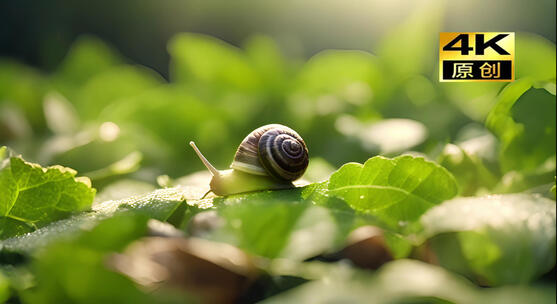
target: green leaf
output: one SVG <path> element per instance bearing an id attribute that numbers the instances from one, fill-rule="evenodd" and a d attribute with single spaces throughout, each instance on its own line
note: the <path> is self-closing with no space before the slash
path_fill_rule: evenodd
<path id="1" fill-rule="evenodd" d="M 179 188 L 160 189 L 147 194 L 128 198 L 122 200 L 108 201 L 94 205 L 91 211 L 77 214 L 69 218 L 52 223 L 31 233 L 16 237 L 11 238 L 3 241 L 0 247 L 1 251 L 14 252 L 28 254 L 32 254 L 38 249 L 42 248 L 54 241 L 67 239 L 71 239 L 84 230 L 88 230 L 96 226 L 99 221 L 123 213 L 129 213 L 138 214 L 161 221 L 165 221 L 184 203 L 184 197 L 190 193 L 186 189 L 178 187 Z M 209 208 L 211 205 L 204 204 L 198 208 Z"/>
<path id="2" fill-rule="evenodd" d="M 532 87 L 532 80 L 527 78 L 514 81 L 505 87 L 501 92 L 497 98 L 498 99 L 497 103 L 490 112 L 487 119 L 486 124 L 495 134 L 500 136 L 504 140 L 509 140 L 516 135 L 514 135 L 516 123 L 512 119 L 510 115 L 512 107 L 519 97 Z"/>
<path id="3" fill-rule="evenodd" d="M 108 185 L 101 191 L 96 195 L 95 202 L 101 203 L 105 201 L 112 200 L 120 200 L 129 197 L 137 195 L 145 194 L 155 190 L 155 186 L 149 183 L 137 180 L 129 179 L 121 179 L 117 181 Z"/>
<path id="4" fill-rule="evenodd" d="M 222 223 L 219 227 L 204 237 L 217 241 L 229 243 L 239 247 L 253 254 L 271 258 L 282 258 L 294 260 L 302 260 L 335 250 L 345 244 L 347 235 L 354 229 L 365 224 L 376 225 L 383 225 L 371 215 L 359 214 L 346 205 L 342 200 L 325 196 L 322 188 L 324 184 L 313 184 L 306 187 L 279 191 L 267 191 L 229 196 L 230 197 L 213 199 L 213 203 L 216 207 L 219 219 Z"/>
<path id="5" fill-rule="evenodd" d="M 495 285 L 530 282 L 551 269 L 555 264 L 556 210 L 554 201 L 534 195 L 522 194 L 510 194 L 508 195 L 496 195 L 474 198 L 459 198 L 446 202 L 429 210 L 421 219 L 424 237 L 431 238 L 432 247 L 441 265 L 469 276 L 484 284 Z"/>
<path id="6" fill-rule="evenodd" d="M 218 234 L 212 237 L 213 240 L 228 240 L 246 250 L 266 257 L 277 257 L 285 246 L 298 220 L 309 206 L 308 202 L 304 202 L 289 193 L 283 193 L 277 194 L 270 192 L 265 192 L 265 194 L 254 194 L 241 197 L 229 198 L 224 201 L 218 210 L 219 215 L 226 219 L 226 223 L 223 230 L 219 231 Z"/>
<path id="7" fill-rule="evenodd" d="M 86 210 L 91 206 L 95 193 L 95 189 L 91 188 L 89 179 L 81 177 L 76 178 L 77 171 L 69 168 L 58 166 L 43 168 L 39 165 L 27 162 L 18 157 L 12 157 L 4 160 L 0 166 L 0 188 L 4 190 L 0 191 L 0 219 L 3 223 L 0 227 L 0 238 L 3 239 L 28 231 L 28 227 L 41 227 L 51 222 L 68 217 L 71 213 Z"/>
<path id="8" fill-rule="evenodd" d="M 546 90 L 532 87 L 542 85 L 536 84 L 528 78 L 516 81 L 506 86 L 498 97 L 497 103 L 488 116 L 486 123 L 487 127 L 491 130 L 500 138 L 502 145 L 500 153 L 501 162 L 504 172 L 512 170 L 531 172 L 537 170 L 549 158 L 555 156 L 556 136 L 556 107 L 555 96 Z M 552 181 L 547 179 L 546 184 Z"/>
<path id="9" fill-rule="evenodd" d="M 410 223 L 418 219 L 425 211 L 447 199 L 454 197 L 457 193 L 457 185 L 453 176 L 444 168 L 434 163 L 421 158 L 409 156 L 402 156 L 391 159 L 379 156 L 370 159 L 363 164 L 355 163 L 347 163 L 331 176 L 328 188 L 329 194 L 343 199 L 353 208 L 358 211 L 367 212 L 390 224 L 398 229 L 403 229 Z"/>
<path id="10" fill-rule="evenodd" d="M 172 58 L 171 68 L 173 80 L 179 82 L 197 81 L 203 84 L 219 86 L 228 89 L 232 89 L 252 91 L 256 89 L 259 83 L 258 75 L 248 61 L 242 51 L 224 42 L 212 37 L 198 34 L 185 33 L 175 36 L 169 43 L 168 48 Z"/>

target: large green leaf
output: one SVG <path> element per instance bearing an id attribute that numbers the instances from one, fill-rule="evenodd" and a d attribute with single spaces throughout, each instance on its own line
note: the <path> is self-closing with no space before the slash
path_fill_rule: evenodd
<path id="1" fill-rule="evenodd" d="M 69 168 L 58 166 L 43 168 L 39 165 L 27 162 L 18 157 L 9 157 L 1 161 L 0 168 L 0 217 L 0 238 L 2 239 L 33 230 L 54 221 L 67 217 L 72 213 L 85 210 L 91 206 L 96 190 L 91 188 L 89 179 L 81 177 L 76 178 L 77 171 Z"/>
<path id="2" fill-rule="evenodd" d="M 343 199 L 355 210 L 370 213 L 399 229 L 404 229 L 408 224 L 417 219 L 428 209 L 444 201 L 453 197 L 457 194 L 457 185 L 453 176 L 444 168 L 434 163 L 418 157 L 402 156 L 391 159 L 379 156 L 370 159 L 363 164 L 355 163 L 347 163 L 331 176 L 328 188 L 329 194 Z"/>
<path id="3" fill-rule="evenodd" d="M 219 204 L 223 204 L 218 210 L 219 215 L 226 219 L 226 223 L 222 230 L 218 231 L 213 238 L 214 240 L 227 241 L 256 254 L 268 257 L 277 257 L 281 252 L 298 220 L 309 206 L 307 202 L 302 202 L 298 194 L 292 194 L 282 191 L 279 193 L 267 192 L 229 198 Z"/>
<path id="4" fill-rule="evenodd" d="M 474 278 L 484 284 L 494 285 L 530 282 L 549 270 L 555 265 L 556 210 L 554 201 L 534 195 L 522 194 L 511 194 L 509 195 L 497 195 L 475 198 L 459 198 L 446 202 L 429 210 L 421 219 L 424 236 L 431 239 L 432 247 L 441 265 Z"/>
<path id="5" fill-rule="evenodd" d="M 325 196 L 324 184 L 313 184 L 306 187 L 279 191 L 267 191 L 235 195 L 224 198 L 216 198 L 211 201 L 216 207 L 217 217 L 210 221 L 217 226 L 214 230 L 203 236 L 212 240 L 230 243 L 254 254 L 270 258 L 282 258 L 294 260 L 302 260 L 336 250 L 346 244 L 346 237 L 354 229 L 362 225 L 374 225 L 385 226 L 373 216 L 356 212 L 340 199 Z M 401 255 L 402 247 L 393 248 L 395 254 Z M 196 225 L 190 227 L 195 229 Z"/>

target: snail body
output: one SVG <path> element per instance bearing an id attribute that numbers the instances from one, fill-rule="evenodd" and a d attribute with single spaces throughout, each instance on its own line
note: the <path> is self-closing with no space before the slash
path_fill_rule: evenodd
<path id="1" fill-rule="evenodd" d="M 269 124 L 261 127 L 251 132 L 242 142 L 237 149 L 233 162 L 228 170 L 216 170 L 202 154 L 193 142 L 189 142 L 195 152 L 213 176 L 210 185 L 211 192 L 217 195 L 225 195 L 262 190 L 294 188 L 292 182 L 302 176 L 308 166 L 308 151 L 305 142 L 295 131 L 285 126 L 277 124 Z"/>

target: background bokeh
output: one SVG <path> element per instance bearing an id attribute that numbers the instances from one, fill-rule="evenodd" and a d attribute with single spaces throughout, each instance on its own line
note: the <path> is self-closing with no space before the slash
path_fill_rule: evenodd
<path id="1" fill-rule="evenodd" d="M 195 32 L 211 35 L 238 46 L 254 34 L 270 35 L 290 55 L 299 55 L 306 58 L 322 50 L 331 48 L 375 50 L 381 40 L 414 11 L 425 5 L 429 1 L 382 0 L 318 1 L 270 1 L 260 2 L 247 0 L 233 1 L 171 0 L 121 1 L 76 1 L 57 0 L 45 2 L 24 1 L 3 1 L 0 5 L 0 55 L 12 57 L 50 71 L 58 66 L 75 39 L 84 33 L 93 34 L 112 45 L 132 61 L 152 68 L 166 77 L 168 73 L 169 54 L 166 50 L 167 41 L 179 32 Z M 523 31 L 537 33 L 555 43 L 555 1 L 543 0 L 532 2 L 517 0 L 478 1 L 480 0 L 439 2 L 445 14 L 440 22 L 442 31 Z"/>
<path id="2" fill-rule="evenodd" d="M 0 303 L 183 303 L 196 296 L 248 303 L 266 299 L 280 303 L 365 302 L 400 303 L 555 303 L 556 50 L 555 45 L 555 1 L 449 1 L 358 0 L 216 1 L 125 0 L 117 1 L 0 1 L 0 208 Z M 209 175 L 187 143 L 192 139 L 218 169 L 228 168 L 238 144 L 253 129 L 272 122 L 291 126 L 306 140 L 311 161 L 303 179 L 311 185 L 283 191 L 265 191 L 199 199 L 208 189 Z M 440 83 L 438 75 L 439 33 L 445 31 L 516 31 L 515 82 Z M 79 176 L 89 177 L 97 195 L 84 183 L 74 181 L 70 170 L 58 181 L 59 167 L 44 171 L 17 158 L 3 159 L 15 153 L 42 166 L 61 165 L 76 169 Z M 329 175 L 348 162 L 364 162 L 377 154 L 363 168 L 352 163 Z"/>
<path id="3" fill-rule="evenodd" d="M 179 1 L 43 1 L 2 1 L 0 14 L 0 143 L 43 165 L 63 164 L 91 178 L 99 190 L 118 180 L 135 181 L 148 188 L 157 186 L 157 176 L 168 175 L 173 180 L 203 168 L 186 143 L 192 139 L 218 168 L 227 168 L 241 139 L 256 127 L 268 123 L 283 123 L 297 130 L 306 140 L 313 158 L 306 179 L 312 182 L 326 177 L 332 170 L 349 161 L 362 162 L 374 155 L 418 154 L 440 162 L 460 178 L 461 194 L 470 195 L 482 192 L 512 192 L 551 184 L 554 175 L 555 151 L 555 1 L 413 1 Z M 517 79 L 532 78 L 535 86 L 522 96 L 511 114 L 522 136 L 505 134 L 505 129 L 483 126 L 505 83 L 441 83 L 437 82 L 438 34 L 442 31 L 517 31 Z M 521 122 L 529 122 L 525 132 Z"/>

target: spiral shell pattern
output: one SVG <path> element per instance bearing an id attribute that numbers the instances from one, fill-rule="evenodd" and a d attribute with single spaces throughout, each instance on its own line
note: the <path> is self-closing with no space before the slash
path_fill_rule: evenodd
<path id="1" fill-rule="evenodd" d="M 285 126 L 277 124 L 273 124 L 258 128 L 248 135 L 240 145 L 237 151 L 233 162 L 231 168 L 252 174 L 263 175 L 268 175 L 280 180 L 287 181 L 292 181 L 302 176 L 308 165 L 309 160 L 307 146 L 301 137 L 293 130 Z"/>

